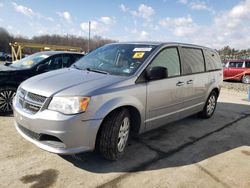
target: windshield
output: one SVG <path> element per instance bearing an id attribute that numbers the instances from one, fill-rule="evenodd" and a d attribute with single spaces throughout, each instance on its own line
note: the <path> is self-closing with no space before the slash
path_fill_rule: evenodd
<path id="1" fill-rule="evenodd" d="M 141 65 L 143 64 L 146 59 L 152 52 L 157 46 L 152 45 L 130 44 L 112 44 L 110 45 L 106 45 L 102 47 L 95 50 L 84 57 L 74 64 L 73 67 L 80 69 L 98 72 L 116 75 L 127 76 L 131 75 L 136 72 Z"/>
<path id="2" fill-rule="evenodd" d="M 48 55 L 42 54 L 35 54 L 31 55 L 15 62 L 12 62 L 14 63 L 9 66 L 17 68 L 22 69 L 30 68 L 41 62 L 43 60 L 49 57 Z"/>

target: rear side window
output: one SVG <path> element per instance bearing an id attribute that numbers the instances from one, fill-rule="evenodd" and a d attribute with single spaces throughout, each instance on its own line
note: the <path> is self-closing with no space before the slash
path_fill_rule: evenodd
<path id="1" fill-rule="evenodd" d="M 180 65 L 179 56 L 177 48 L 173 47 L 174 48 L 167 48 L 161 51 L 156 57 L 153 61 L 151 65 L 150 64 L 151 69 L 153 67 L 159 66 L 167 68 L 168 72 L 168 77 L 171 77 L 180 75 Z"/>
<path id="2" fill-rule="evenodd" d="M 47 65 L 47 67 L 46 71 L 50 71 L 55 70 L 62 68 L 62 56 L 60 55 L 56 56 L 54 56 L 48 60 L 45 64 Z"/>
<path id="3" fill-rule="evenodd" d="M 242 68 L 243 66 L 243 62 L 229 62 L 229 67 L 232 68 Z"/>
<path id="4" fill-rule="evenodd" d="M 201 49 L 187 48 L 182 48 L 183 63 L 182 65 L 183 69 L 183 73 L 184 75 L 187 74 L 198 73 L 203 72 L 205 71 L 204 60 L 203 56 L 202 51 Z"/>
<path id="5" fill-rule="evenodd" d="M 249 62 L 245 62 L 245 66 L 246 68 L 250 68 L 250 60 Z"/>
<path id="6" fill-rule="evenodd" d="M 219 58 L 218 54 L 211 50 L 205 49 L 204 52 L 205 59 L 206 65 L 206 70 L 208 71 L 217 70 L 221 70 L 222 68 L 222 63 L 220 57 Z M 224 62 L 223 67 L 227 64 L 225 63 Z"/>

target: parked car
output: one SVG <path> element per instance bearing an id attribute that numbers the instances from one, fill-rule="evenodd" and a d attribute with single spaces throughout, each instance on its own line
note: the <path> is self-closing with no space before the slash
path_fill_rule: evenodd
<path id="1" fill-rule="evenodd" d="M 0 115 L 12 113 L 12 100 L 16 93 L 16 90 L 20 83 L 29 78 L 35 75 L 49 71 L 71 66 L 74 62 L 83 56 L 82 54 L 78 53 L 67 52 L 51 51 L 42 52 L 36 53 L 13 63 L 12 64 L 0 65 Z"/>
<path id="2" fill-rule="evenodd" d="M 4 52 L 0 52 L 0 61 L 5 61 L 5 53 Z"/>
<path id="3" fill-rule="evenodd" d="M 3 52 L 0 52 L 0 61 L 4 61 L 2 62 L 9 61 L 7 62 L 11 61 L 11 55 Z"/>
<path id="4" fill-rule="evenodd" d="M 42 149 L 59 154 L 68 154 L 91 151 L 97 148 L 106 159 L 115 160 L 122 156 L 125 150 L 129 136 L 139 134 L 156 128 L 170 122 L 198 113 L 204 118 L 210 118 L 214 113 L 223 80 L 222 63 L 216 51 L 209 48 L 193 45 L 174 43 L 160 43 L 146 42 L 144 43 L 118 43 L 106 45 L 90 53 L 74 64 L 72 68 L 59 70 L 36 76 L 22 83 L 19 88 L 13 103 L 16 129 L 22 136 Z"/>
<path id="5" fill-rule="evenodd" d="M 11 54 L 6 54 L 6 58 L 5 61 L 8 62 L 12 62 L 12 58 Z"/>
<path id="6" fill-rule="evenodd" d="M 241 81 L 242 83 L 249 84 L 250 82 L 250 60 L 228 60 L 224 62 L 223 61 L 224 73 L 224 80 L 230 80 Z"/>

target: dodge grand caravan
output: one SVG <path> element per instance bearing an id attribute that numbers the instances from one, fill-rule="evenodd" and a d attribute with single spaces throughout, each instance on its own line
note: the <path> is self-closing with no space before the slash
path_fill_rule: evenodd
<path id="1" fill-rule="evenodd" d="M 115 160 L 122 156 L 125 150 L 129 136 L 139 134 L 193 114 L 198 113 L 204 118 L 210 118 L 214 113 L 223 78 L 221 60 L 215 50 L 200 46 L 175 43 L 155 43 L 151 42 L 139 43 L 116 43 L 106 45 L 90 53 L 74 64 L 71 68 L 63 69 L 39 75 L 27 80 L 21 84 L 13 101 L 14 112 L 16 129 L 22 136 L 42 149 L 59 154 L 71 154 L 98 149 L 105 158 Z"/>

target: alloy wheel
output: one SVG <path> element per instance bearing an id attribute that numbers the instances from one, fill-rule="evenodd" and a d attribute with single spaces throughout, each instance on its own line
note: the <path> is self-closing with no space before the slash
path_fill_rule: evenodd
<path id="1" fill-rule="evenodd" d="M 128 139 L 130 126 L 130 121 L 128 117 L 125 117 L 122 122 L 121 126 L 120 127 L 118 138 L 118 150 L 119 152 L 123 152 L 124 149 L 126 145 Z"/>
<path id="2" fill-rule="evenodd" d="M 16 92 L 12 90 L 2 90 L 4 91 L 0 91 L 0 111 L 6 113 L 8 113 L 12 111 L 12 101 L 15 96 Z"/>
<path id="3" fill-rule="evenodd" d="M 209 116 L 214 112 L 216 105 L 216 97 L 213 95 L 211 95 L 208 101 L 207 106 L 207 113 Z"/>
<path id="4" fill-rule="evenodd" d="M 242 79 L 242 82 L 246 84 L 249 84 L 250 82 L 250 75 L 244 75 Z"/>

